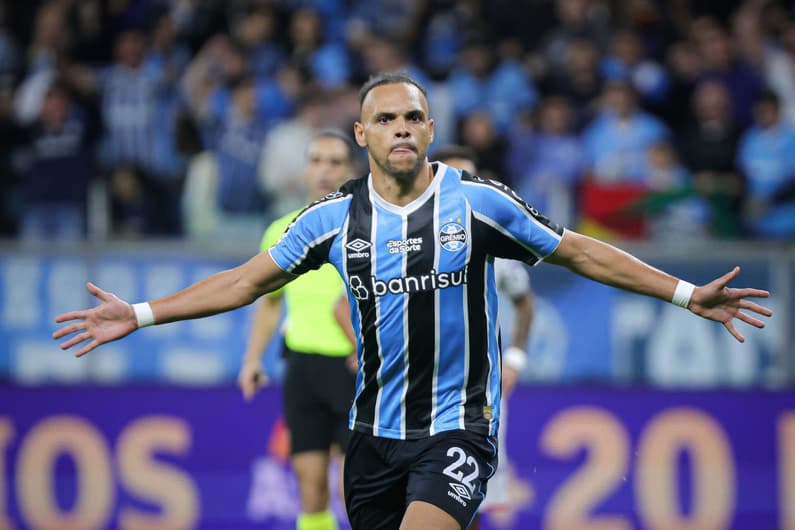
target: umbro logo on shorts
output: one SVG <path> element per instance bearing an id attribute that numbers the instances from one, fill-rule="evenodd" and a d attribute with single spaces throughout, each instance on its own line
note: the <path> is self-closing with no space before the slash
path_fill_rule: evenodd
<path id="1" fill-rule="evenodd" d="M 449 483 L 451 490 L 452 491 L 448 491 L 448 496 L 454 499 L 460 504 L 465 507 L 467 506 L 467 501 L 471 501 L 471 496 L 469 491 L 467 487 L 461 484 L 453 482 Z"/>
<path id="2" fill-rule="evenodd" d="M 449 484 L 451 488 L 455 493 L 464 498 L 468 500 L 472 500 L 468 489 L 463 485 L 458 483 L 450 482 Z"/>
<path id="3" fill-rule="evenodd" d="M 362 239 L 358 238 L 352 241 L 348 242 L 345 246 L 350 251 L 347 255 L 348 259 L 361 258 L 369 258 L 371 253 L 367 250 L 371 247 L 371 243 Z"/>

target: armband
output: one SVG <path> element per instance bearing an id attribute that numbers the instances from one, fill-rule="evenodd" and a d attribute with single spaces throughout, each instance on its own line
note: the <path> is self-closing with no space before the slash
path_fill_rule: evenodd
<path id="1" fill-rule="evenodd" d="M 679 280 L 676 287 L 671 303 L 680 307 L 687 309 L 693 293 L 695 289 L 695 285 L 691 283 L 681 280 Z"/>
<path id="2" fill-rule="evenodd" d="M 150 304 L 147 302 L 132 304 L 132 308 L 135 314 L 138 328 L 149 326 L 155 324 L 155 319 L 153 311 Z"/>

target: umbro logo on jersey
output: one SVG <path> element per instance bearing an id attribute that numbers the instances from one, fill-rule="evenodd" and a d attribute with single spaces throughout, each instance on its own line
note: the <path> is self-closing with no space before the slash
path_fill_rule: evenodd
<path id="1" fill-rule="evenodd" d="M 469 491 L 467 487 L 461 484 L 453 482 L 449 483 L 451 490 L 447 492 L 448 496 L 452 498 L 465 507 L 467 506 L 467 501 L 471 501 L 471 496 Z"/>
<path id="2" fill-rule="evenodd" d="M 347 255 L 348 259 L 363 258 L 369 258 L 371 253 L 367 250 L 371 247 L 371 243 L 362 239 L 358 238 L 352 241 L 348 242 L 345 246 L 350 251 Z"/>

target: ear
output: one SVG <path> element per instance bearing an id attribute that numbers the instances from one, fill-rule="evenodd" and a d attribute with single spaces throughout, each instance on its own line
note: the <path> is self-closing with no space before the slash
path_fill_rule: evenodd
<path id="1" fill-rule="evenodd" d="M 434 137 L 434 123 L 435 123 L 433 119 L 429 119 L 428 121 L 429 137 L 429 144 L 433 143 Z"/>
<path id="2" fill-rule="evenodd" d="M 364 132 L 364 125 L 360 122 L 354 122 L 354 130 L 356 143 L 361 147 L 365 148 L 367 147 L 367 143 Z"/>

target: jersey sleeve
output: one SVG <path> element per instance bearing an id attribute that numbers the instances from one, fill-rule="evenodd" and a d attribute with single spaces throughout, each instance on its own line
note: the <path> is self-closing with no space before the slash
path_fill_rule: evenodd
<path id="1" fill-rule="evenodd" d="M 260 252 L 265 252 L 278 242 L 292 221 L 302 210 L 298 210 L 288 214 L 283 217 L 276 220 L 268 226 L 263 235 L 260 245 Z M 280 298 L 284 292 L 284 286 L 265 295 L 273 298 Z"/>
<path id="2" fill-rule="evenodd" d="M 525 201 L 506 185 L 495 180 L 485 179 L 464 173 L 462 177 L 462 182 L 472 209 L 473 218 L 487 233 L 485 240 L 488 253 L 496 257 L 515 259 L 534 265 L 541 261 L 556 250 L 563 236 L 564 228 L 552 222 Z"/>
<path id="3" fill-rule="evenodd" d="M 287 272 L 298 275 L 318 268 L 324 263 L 328 261 L 329 250 L 337 234 L 341 231 L 350 201 L 350 197 L 339 192 L 335 192 L 310 205 L 299 214 L 288 227 L 282 236 L 269 250 L 271 257 L 278 266 Z"/>

